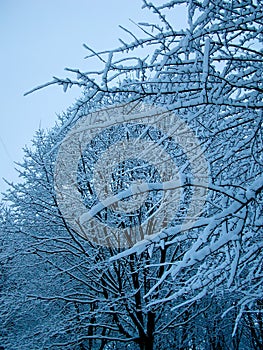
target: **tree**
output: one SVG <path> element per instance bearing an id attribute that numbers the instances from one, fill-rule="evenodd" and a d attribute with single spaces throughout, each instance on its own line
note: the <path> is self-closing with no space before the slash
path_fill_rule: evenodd
<path id="1" fill-rule="evenodd" d="M 15 220 L 9 228 L 9 232 L 16 232 L 17 237 L 23 237 L 19 254 L 12 253 L 13 280 L 16 281 L 16 290 L 10 293 L 7 303 L 11 309 L 3 318 L 12 320 L 4 346 L 24 348 L 73 348 L 101 349 L 111 344 L 108 348 L 126 348 L 126 344 L 139 349 L 151 349 L 155 345 L 164 346 L 164 330 L 169 328 L 181 318 L 185 319 L 185 315 L 177 312 L 171 313 L 169 305 L 148 309 L 144 297 L 159 276 L 163 275 L 164 267 L 158 267 L 151 273 L 147 265 L 154 262 L 163 264 L 170 253 L 168 248 L 159 251 L 151 259 L 148 251 L 138 258 L 136 255 L 123 259 L 122 263 L 116 262 L 109 264 L 109 258 L 119 252 L 118 248 L 101 246 L 84 240 L 75 235 L 74 230 L 68 226 L 57 204 L 51 176 L 55 160 L 48 155 L 54 144 L 53 134 L 46 135 L 39 131 L 34 140 L 34 150 L 27 149 L 24 162 L 21 166 L 21 174 L 25 181 L 13 187 L 8 196 L 9 200 L 13 202 L 12 209 Z M 182 344 L 186 341 L 184 329 L 176 338 L 168 332 L 165 338 L 166 344 Z M 159 291 L 155 296 L 170 293 L 168 289 Z M 198 313 L 196 308 L 187 315 Z M 9 286 L 8 280 L 4 285 Z M 23 318 L 27 314 L 27 321 Z"/>
<path id="2" fill-rule="evenodd" d="M 25 340 L 13 339 L 4 346 L 25 348 L 112 349 L 155 349 L 173 348 L 180 349 L 245 349 L 262 345 L 262 219 L 262 99 L 262 23 L 263 13 L 260 1 L 197 1 L 171 0 L 165 4 L 155 5 L 144 0 L 144 7 L 157 15 L 156 24 L 142 23 L 137 25 L 145 36 L 139 40 L 130 30 L 124 30 L 133 37 L 131 42 L 124 42 L 115 50 L 96 53 L 86 46 L 91 53 L 89 57 L 96 57 L 105 64 L 103 71 L 86 73 L 73 69 L 67 70 L 77 74 L 77 80 L 55 78 L 50 84 L 61 84 L 65 90 L 75 83 L 84 89 L 83 96 L 60 119 L 60 124 L 47 134 L 40 132 L 36 136 L 33 150 L 28 150 L 20 172 L 25 182 L 13 186 L 7 195 L 8 200 L 13 202 L 12 208 L 16 232 L 24 234 L 24 251 L 43 267 L 36 273 L 35 266 L 30 268 L 32 279 L 26 286 L 20 285 L 20 301 L 26 293 L 34 306 L 38 306 L 46 316 L 46 322 L 37 319 Z M 80 236 L 65 215 L 54 186 L 56 182 L 56 159 L 64 139 L 88 115 L 91 125 L 93 116 L 100 116 L 100 110 L 114 110 L 118 104 L 132 106 L 139 111 L 146 105 L 167 109 L 189 127 L 196 136 L 209 166 L 208 195 L 201 214 L 190 226 L 182 226 L 179 219 L 153 235 L 150 226 L 146 236 L 129 249 L 108 245 L 104 246 Z M 94 181 L 90 176 L 100 155 L 112 145 L 108 137 L 114 134 L 114 142 L 143 138 L 146 133 L 152 142 L 158 143 L 163 137 L 171 147 L 172 139 L 140 124 L 135 127 L 130 123 L 118 123 L 112 118 L 107 129 L 92 140 L 81 154 L 76 187 L 88 210 L 89 217 L 112 224 L 120 223 L 112 213 L 115 204 L 100 206 L 94 197 Z M 154 214 L 153 208 L 160 211 L 167 203 L 161 201 L 165 191 L 160 185 L 162 179 L 152 164 L 142 164 L 139 158 L 122 161 L 113 169 L 110 187 L 124 205 L 136 199 L 130 192 L 133 180 L 150 182 L 147 213 Z M 183 180 L 182 191 L 185 207 L 189 209 L 193 195 L 202 185 L 187 179 L 195 176 L 190 165 L 183 168 L 183 164 L 188 164 L 180 148 L 174 147 L 173 155 L 182 161 L 178 164 Z M 188 10 L 188 28 L 175 30 L 172 21 L 167 20 L 180 4 Z M 141 48 L 152 47 L 151 57 L 131 56 L 129 52 Z M 144 216 L 141 210 L 139 216 L 126 215 L 121 224 L 127 225 Z M 196 151 L 196 142 L 189 147 L 193 155 Z M 18 311 L 17 319 L 26 312 L 24 308 Z M 187 214 L 182 205 L 181 212 L 183 217 Z M 42 282 L 37 281 L 39 275 L 43 278 Z M 13 264 L 17 270 L 18 261 Z M 234 338 L 229 336 L 230 328 Z M 139 189 L 143 193 L 143 185 Z"/>

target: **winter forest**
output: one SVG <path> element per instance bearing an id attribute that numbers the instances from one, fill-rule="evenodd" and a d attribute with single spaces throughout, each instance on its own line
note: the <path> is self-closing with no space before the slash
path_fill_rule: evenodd
<path id="1" fill-rule="evenodd" d="M 238 350 L 263 349 L 263 136 L 262 132 L 263 94 L 263 0 L 157 0 L 150 2 L 143 0 L 141 11 L 151 11 L 155 17 L 154 23 L 133 23 L 135 30 L 123 27 L 124 39 L 120 39 L 120 46 L 109 51 L 97 52 L 85 44 L 87 68 L 90 60 L 97 59 L 101 65 L 101 70 L 83 72 L 77 69 L 67 69 L 68 79 L 56 78 L 28 92 L 34 93 L 53 84 L 59 84 L 65 92 L 74 85 L 80 88 L 80 98 L 59 117 L 52 130 L 39 130 L 34 137 L 32 147 L 25 148 L 23 162 L 18 166 L 21 182 L 10 184 L 0 207 L 0 350 L 54 349 L 83 350 L 170 350 Z M 179 7 L 186 7 L 186 27 L 179 30 L 176 25 Z"/>

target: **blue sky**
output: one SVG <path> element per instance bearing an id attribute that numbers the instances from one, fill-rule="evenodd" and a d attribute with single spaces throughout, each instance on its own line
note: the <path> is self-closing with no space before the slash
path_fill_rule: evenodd
<path id="1" fill-rule="evenodd" d="M 0 43 L 1 47 L 0 64 L 1 81 L 0 88 L 1 101 L 0 110 L 0 192 L 4 192 L 7 187 L 2 178 L 12 181 L 17 182 L 18 178 L 15 169 L 14 161 L 22 161 L 24 145 L 29 145 L 38 127 L 48 128 L 53 126 L 58 114 L 67 109 L 80 95 L 80 89 L 74 88 L 63 94 L 62 87 L 52 86 L 24 97 L 23 94 L 35 87 L 52 80 L 52 76 L 65 77 L 69 74 L 64 71 L 64 67 L 77 68 L 85 71 L 98 69 L 97 62 L 83 59 L 88 54 L 81 44 L 85 43 L 95 50 L 111 49 L 120 46 L 118 38 L 130 40 L 127 34 L 120 29 L 118 25 L 127 27 L 139 35 L 137 29 L 129 20 L 129 17 L 136 22 L 156 22 L 156 17 L 146 9 L 142 10 L 142 0 L 15 0 L 0 0 Z M 181 11 L 176 17 L 175 26 L 180 25 L 183 15 Z M 155 0 L 156 5 L 164 2 L 162 0 Z"/>
<path id="2" fill-rule="evenodd" d="M 125 36 L 118 25 L 131 27 L 129 20 L 141 21 L 150 16 L 149 12 L 141 9 L 142 4 L 140 0 L 42 0 L 0 0 L 0 43 L 1 47 L 0 64 L 1 77 L 0 92 L 1 99 L 0 110 L 0 193 L 7 188 L 1 177 L 17 182 L 17 175 L 14 169 L 13 161 L 21 161 L 23 154 L 22 149 L 26 143 L 29 146 L 35 132 L 40 126 L 45 128 L 53 126 L 57 115 L 70 106 L 81 93 L 77 88 L 69 90 L 65 95 L 60 87 L 53 86 L 25 97 L 22 95 L 27 91 L 52 79 L 53 76 L 64 77 L 68 74 L 64 71 L 64 67 L 77 68 L 87 70 L 96 68 L 96 63 L 83 60 L 87 52 L 81 44 L 85 43 L 97 50 L 114 48 L 119 45 L 118 38 Z"/>

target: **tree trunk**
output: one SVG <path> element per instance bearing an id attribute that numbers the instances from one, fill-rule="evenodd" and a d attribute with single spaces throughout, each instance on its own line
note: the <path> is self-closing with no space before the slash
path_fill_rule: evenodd
<path id="1" fill-rule="evenodd" d="M 149 337 L 147 336 L 143 338 L 140 338 L 139 343 L 140 350 L 153 350 L 153 344 L 154 346 L 153 337 Z"/>

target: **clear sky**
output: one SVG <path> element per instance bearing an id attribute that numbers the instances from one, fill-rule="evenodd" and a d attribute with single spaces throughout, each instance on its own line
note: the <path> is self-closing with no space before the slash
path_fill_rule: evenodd
<path id="1" fill-rule="evenodd" d="M 61 87 L 50 87 L 25 97 L 22 95 L 27 91 L 52 79 L 53 76 L 65 77 L 69 74 L 64 71 L 64 67 L 77 68 L 85 70 L 93 69 L 90 62 L 83 58 L 88 54 L 81 44 L 85 43 L 97 50 L 114 48 L 119 45 L 118 38 L 124 35 L 118 24 L 132 28 L 128 18 L 138 21 L 143 20 L 149 16 L 148 11 L 141 10 L 141 0 L 14 0 L 0 0 L 0 70 L 1 74 L 0 93 L 1 98 L 0 113 L 0 192 L 7 188 L 2 178 L 17 182 L 17 175 L 14 169 L 13 161 L 21 161 L 23 154 L 22 148 L 31 141 L 35 132 L 40 126 L 45 128 L 53 126 L 56 119 L 56 115 L 67 109 L 80 94 L 81 92 L 76 88 L 64 94 Z"/>
<path id="2" fill-rule="evenodd" d="M 53 86 L 24 97 L 23 94 L 35 87 L 52 80 L 52 76 L 65 77 L 69 74 L 64 71 L 64 67 L 77 68 L 87 71 L 96 69 L 96 64 L 83 59 L 88 54 L 81 44 L 85 43 L 96 50 L 112 49 L 120 45 L 118 38 L 128 39 L 127 35 L 117 26 L 120 25 L 136 31 L 136 27 L 131 24 L 129 17 L 136 22 L 145 21 L 154 22 L 155 18 L 147 9 L 142 10 L 142 0 L 0 0 L 0 71 L 1 75 L 0 92 L 1 99 L 0 112 L 0 192 L 4 191 L 7 187 L 2 179 L 3 177 L 10 181 L 18 182 L 14 161 L 21 161 L 23 156 L 22 148 L 30 143 L 38 127 L 48 128 L 54 125 L 57 115 L 66 110 L 80 94 L 80 90 L 74 88 L 64 93 L 61 87 Z M 161 0 L 155 0 L 156 4 L 164 2 Z"/>

